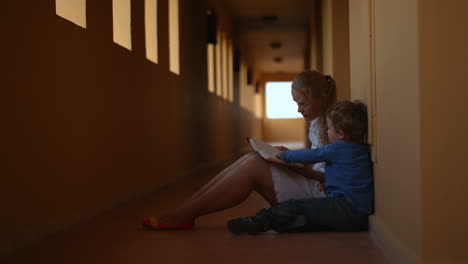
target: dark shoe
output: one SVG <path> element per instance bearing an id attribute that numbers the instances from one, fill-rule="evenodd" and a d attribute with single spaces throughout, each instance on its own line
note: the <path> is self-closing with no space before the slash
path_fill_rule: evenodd
<path id="1" fill-rule="evenodd" d="M 268 230 L 265 225 L 265 224 L 260 221 L 257 217 L 253 216 L 249 217 L 247 217 L 232 219 L 227 222 L 227 227 L 230 232 L 237 235 L 240 234 L 246 233 L 248 234 L 255 235 Z"/>

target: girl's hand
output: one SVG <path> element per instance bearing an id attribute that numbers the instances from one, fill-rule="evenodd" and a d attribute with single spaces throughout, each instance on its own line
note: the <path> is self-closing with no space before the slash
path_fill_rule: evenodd
<path id="1" fill-rule="evenodd" d="M 309 178 L 318 181 L 323 184 L 324 184 L 325 180 L 325 174 L 321 172 L 317 171 L 315 171 L 309 166 L 305 166 L 303 175 L 307 178 Z"/>

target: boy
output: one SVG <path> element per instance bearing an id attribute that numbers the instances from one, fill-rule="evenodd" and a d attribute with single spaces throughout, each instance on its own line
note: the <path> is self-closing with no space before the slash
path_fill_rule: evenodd
<path id="1" fill-rule="evenodd" d="M 328 136 L 331 144 L 317 149 L 306 149 L 294 151 L 285 151 L 281 153 L 280 158 L 288 162 L 309 163 L 326 162 L 326 190 L 329 196 L 325 198 L 311 198 L 299 200 L 289 200 L 266 209 L 260 210 L 255 216 L 233 219 L 227 222 L 229 231 L 235 234 L 247 233 L 256 234 L 273 229 L 279 232 L 320 231 L 324 230 L 345 231 L 357 231 L 367 229 L 368 217 L 373 211 L 373 166 L 370 156 L 369 146 L 367 142 L 367 109 L 363 103 L 345 101 L 333 105 L 327 112 Z"/>

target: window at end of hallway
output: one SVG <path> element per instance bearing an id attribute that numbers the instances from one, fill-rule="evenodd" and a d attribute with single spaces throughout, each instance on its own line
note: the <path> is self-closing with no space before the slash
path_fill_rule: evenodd
<path id="1" fill-rule="evenodd" d="M 56 0 L 56 14 L 61 17 L 70 21 L 81 27 L 86 28 L 86 0 Z"/>
<path id="2" fill-rule="evenodd" d="M 302 117 L 300 113 L 298 113 L 296 103 L 293 101 L 291 93 L 291 82 L 267 82 L 265 86 L 265 97 L 266 113 L 266 117 L 270 119 L 287 119 L 300 118 Z"/>
<path id="3" fill-rule="evenodd" d="M 180 69 L 179 46 L 179 0 L 169 0 L 169 49 L 170 71 L 179 75 L 180 73 Z"/>
<path id="4" fill-rule="evenodd" d="M 131 33 L 131 0 L 113 0 L 113 38 L 114 42 L 128 49 L 128 50 L 132 50 Z"/>
<path id="5" fill-rule="evenodd" d="M 158 48 L 157 25 L 157 0 L 145 0 L 145 33 L 146 51 L 146 55 L 147 59 L 155 63 L 158 63 Z"/>

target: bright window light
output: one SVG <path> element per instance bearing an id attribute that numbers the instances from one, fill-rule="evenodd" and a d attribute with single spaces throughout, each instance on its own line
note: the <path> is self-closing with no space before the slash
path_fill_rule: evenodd
<path id="1" fill-rule="evenodd" d="M 297 112 L 297 104 L 293 101 L 291 93 L 291 82 L 267 82 L 265 87 L 266 107 L 266 114 L 267 118 L 272 119 L 285 119 L 300 118 L 303 116 Z"/>

